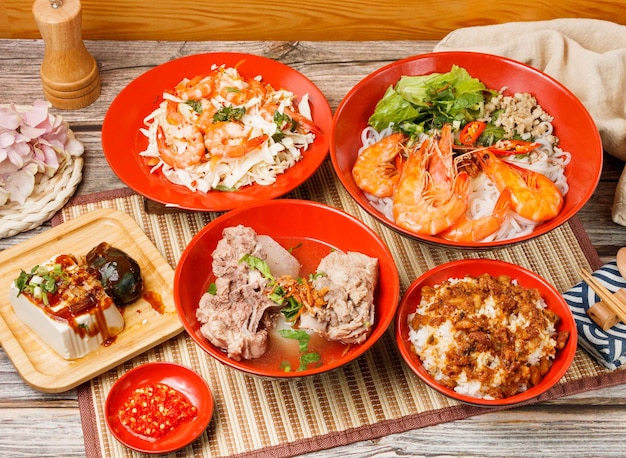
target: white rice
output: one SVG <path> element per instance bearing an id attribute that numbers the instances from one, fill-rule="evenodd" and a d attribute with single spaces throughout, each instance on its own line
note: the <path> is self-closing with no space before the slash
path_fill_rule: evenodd
<path id="1" fill-rule="evenodd" d="M 544 313 L 546 305 L 542 298 L 533 305 L 539 313 L 526 311 L 520 299 L 519 307 L 511 314 L 505 313 L 495 297 L 489 296 L 476 305 L 473 313 L 465 307 L 445 316 L 440 310 L 449 310 L 450 305 L 437 305 L 444 301 L 457 299 L 461 296 L 450 295 L 450 286 L 464 283 L 465 297 L 474 297 L 478 292 L 479 283 L 477 278 L 467 277 L 458 279 L 451 279 L 435 287 L 435 291 L 432 297 L 422 299 L 415 312 L 408 317 L 409 327 L 409 339 L 427 372 L 437 381 L 461 394 L 477 398 L 494 399 L 494 389 L 511 390 L 502 386 L 516 379 L 507 368 L 510 362 L 502 361 L 500 349 L 484 350 L 474 350 L 469 354 L 464 350 L 463 343 L 468 342 L 469 330 L 457 327 L 463 319 L 475 322 L 482 319 L 481 330 L 491 337 L 496 335 L 505 328 L 509 334 L 515 336 L 514 350 L 517 355 L 515 360 L 525 367 L 538 366 L 543 358 L 553 359 L 556 353 L 557 340 L 555 326 Z M 457 350 L 471 360 L 454 376 L 449 375 L 450 368 L 455 366 L 455 360 L 451 359 Z M 412 323 L 416 314 L 427 319 L 429 323 L 413 328 Z M 528 387 L 528 383 L 524 381 L 516 388 L 516 392 L 524 392 Z M 508 295 L 512 297 L 519 296 L 512 290 Z M 527 339 L 528 333 L 532 333 L 533 339 Z M 488 324 L 488 329 L 484 329 L 485 319 Z M 522 288 L 512 283 L 512 288 Z M 439 324 L 432 326 L 432 321 Z M 490 375 L 485 380 L 485 374 Z"/>

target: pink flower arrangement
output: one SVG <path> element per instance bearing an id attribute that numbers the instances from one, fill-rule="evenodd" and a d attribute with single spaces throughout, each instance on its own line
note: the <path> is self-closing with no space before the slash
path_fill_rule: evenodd
<path id="1" fill-rule="evenodd" d="M 69 156 L 81 156 L 84 150 L 83 144 L 72 136 L 68 123 L 63 120 L 61 116 L 54 116 L 48 112 L 50 105 L 47 101 L 35 101 L 32 107 L 22 108 L 13 104 L 0 106 L 0 206 L 12 201 L 22 205 L 33 192 L 38 178 L 42 176 L 52 177 Z"/>

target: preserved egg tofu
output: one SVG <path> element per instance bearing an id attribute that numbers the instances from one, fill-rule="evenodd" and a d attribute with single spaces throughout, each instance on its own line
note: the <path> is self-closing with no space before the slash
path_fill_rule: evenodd
<path id="1" fill-rule="evenodd" d="M 62 357 L 69 360 L 83 357 L 103 345 L 110 345 L 125 326 L 124 319 L 119 309 L 115 305 L 111 297 L 107 295 L 101 283 L 94 272 L 85 266 L 81 266 L 72 255 L 59 255 L 40 265 L 32 268 L 30 272 L 22 271 L 10 286 L 10 301 L 17 317 L 44 342 Z"/>

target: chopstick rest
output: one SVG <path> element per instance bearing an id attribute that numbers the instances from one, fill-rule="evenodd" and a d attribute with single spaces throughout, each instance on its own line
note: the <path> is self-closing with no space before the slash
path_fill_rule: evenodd
<path id="1" fill-rule="evenodd" d="M 607 330 L 611 328 L 621 321 L 620 320 L 610 307 L 606 306 L 606 305 L 602 300 L 592 306 L 587 310 L 587 313 L 594 322 L 600 326 L 603 330 Z"/>
<path id="2" fill-rule="evenodd" d="M 626 363 L 626 324 L 619 322 L 607 329 L 603 329 L 600 325 L 593 321 L 586 311 L 601 301 L 600 297 L 584 280 L 579 282 L 562 294 L 571 310 L 575 320 L 579 337 L 579 345 L 583 348 L 602 365 L 611 370 L 616 369 Z M 615 260 L 607 263 L 590 275 L 609 292 L 614 293 L 621 289 L 626 288 L 626 281 L 620 274 Z"/>
<path id="3" fill-rule="evenodd" d="M 613 294 L 606 288 L 588 272 L 583 269 L 581 273 L 583 280 L 593 289 L 596 294 L 600 297 L 601 301 L 595 304 L 587 310 L 587 314 L 598 324 L 605 330 L 610 328 L 619 322 L 626 323 L 626 291 L 623 289 L 619 289 Z"/>

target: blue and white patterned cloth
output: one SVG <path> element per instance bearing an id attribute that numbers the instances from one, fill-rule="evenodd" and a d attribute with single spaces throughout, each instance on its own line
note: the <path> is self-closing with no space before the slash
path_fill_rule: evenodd
<path id="1" fill-rule="evenodd" d="M 581 281 L 562 295 L 570 307 L 576 323 L 579 340 L 579 344 L 607 368 L 613 370 L 626 363 L 626 324 L 620 322 L 606 331 L 590 319 L 586 312 L 593 305 L 600 300 L 593 290 L 583 281 Z M 615 261 L 611 261 L 592 274 L 610 291 L 614 292 L 621 288 L 626 288 L 626 280 L 620 275 Z"/>

